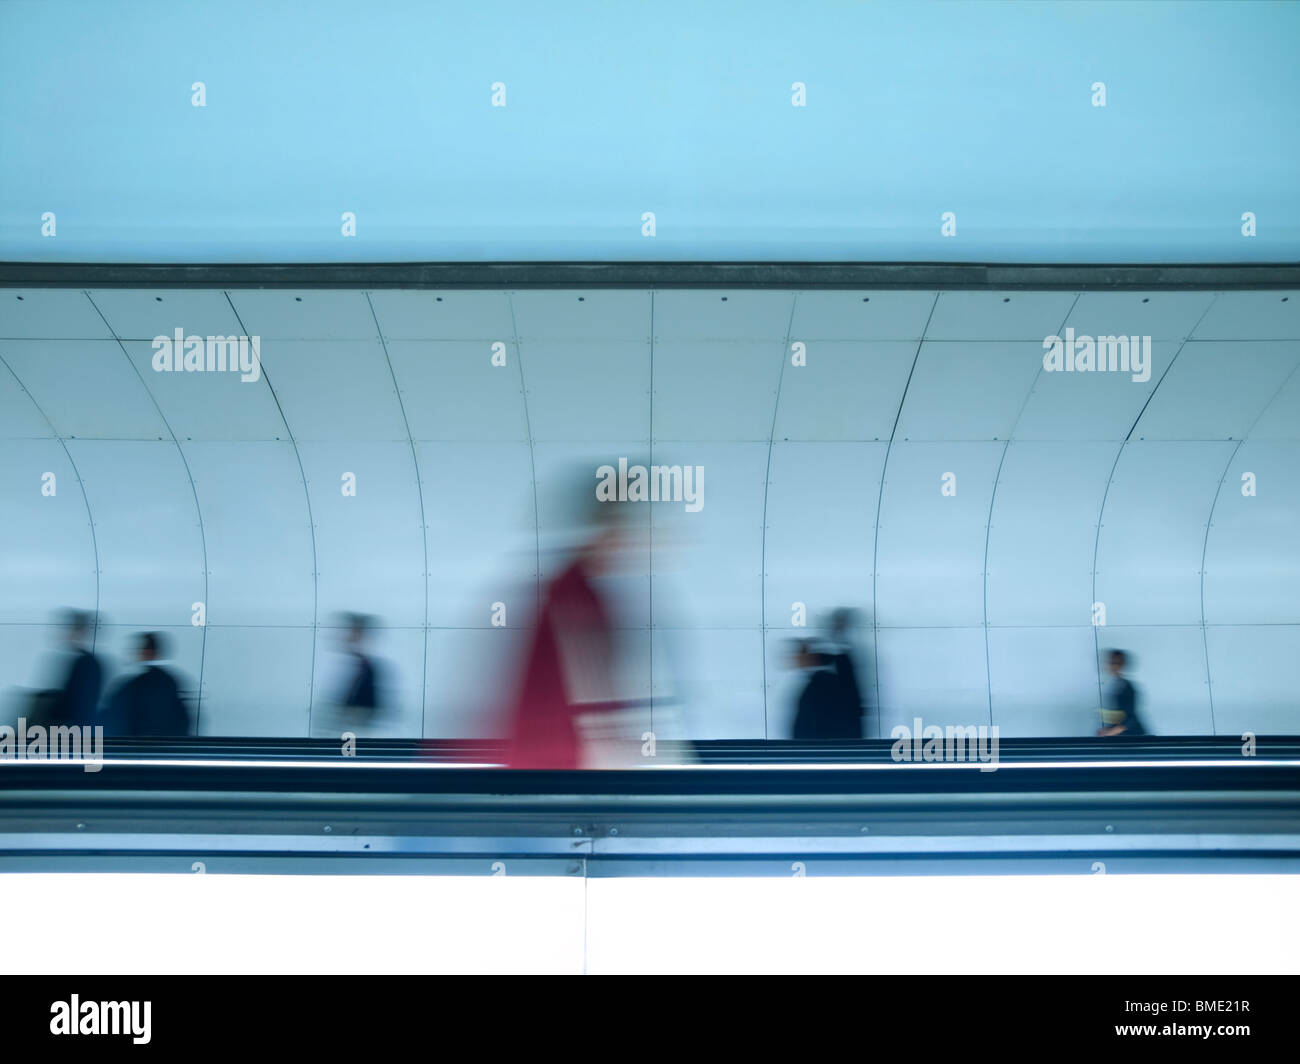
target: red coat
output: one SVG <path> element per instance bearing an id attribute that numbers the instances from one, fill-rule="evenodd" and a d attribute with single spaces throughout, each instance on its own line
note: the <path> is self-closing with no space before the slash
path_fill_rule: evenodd
<path id="1" fill-rule="evenodd" d="M 512 706 L 508 766 L 512 768 L 545 769 L 576 769 L 582 767 L 582 745 L 577 716 L 611 706 L 613 687 L 613 634 L 609 616 L 580 562 L 574 561 L 554 578 L 546 593 L 526 661 L 520 688 Z"/>

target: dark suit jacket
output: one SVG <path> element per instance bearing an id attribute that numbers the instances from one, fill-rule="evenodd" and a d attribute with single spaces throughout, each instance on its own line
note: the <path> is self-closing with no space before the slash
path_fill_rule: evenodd
<path id="1" fill-rule="evenodd" d="M 1137 712 L 1137 693 L 1133 684 L 1123 677 L 1117 677 L 1111 686 L 1111 697 L 1114 703 L 1111 708 L 1125 713 L 1124 725 L 1126 729 L 1120 734 L 1128 736 L 1145 736 L 1147 732 Z"/>
<path id="2" fill-rule="evenodd" d="M 373 661 L 365 655 L 356 655 L 356 667 L 348 687 L 342 699 L 342 704 L 347 707 L 374 710 L 378 704 L 376 669 Z"/>
<path id="3" fill-rule="evenodd" d="M 174 736 L 191 734 L 191 724 L 189 712 L 181 696 L 178 684 L 170 672 L 158 666 L 150 665 L 137 675 L 125 681 L 116 688 L 109 701 L 108 716 L 114 732 L 131 736 Z"/>
<path id="4" fill-rule="evenodd" d="M 79 649 L 55 705 L 55 719 L 52 723 L 74 726 L 93 726 L 97 721 L 97 713 L 102 689 L 103 677 L 102 669 L 96 657 L 89 650 Z"/>
<path id="5" fill-rule="evenodd" d="M 842 685 L 843 696 L 847 701 L 846 710 L 860 721 L 865 714 L 865 707 L 851 655 L 847 651 L 834 655 L 833 663 L 836 674 Z M 853 737 L 861 738 L 861 727 Z"/>
<path id="6" fill-rule="evenodd" d="M 844 682 L 833 667 L 813 670 L 799 700 L 793 732 L 794 739 L 855 739 L 861 737 L 860 706 L 853 704 L 847 694 Z"/>

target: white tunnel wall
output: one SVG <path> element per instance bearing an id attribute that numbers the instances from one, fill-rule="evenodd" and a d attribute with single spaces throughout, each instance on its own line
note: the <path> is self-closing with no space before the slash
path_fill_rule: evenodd
<path id="1" fill-rule="evenodd" d="M 704 509 L 660 502 L 644 518 L 652 549 L 611 586 L 627 655 L 623 689 L 699 738 L 787 737 L 801 680 L 788 669 L 788 640 L 816 632 L 835 606 L 858 607 L 857 656 L 880 736 L 899 723 L 997 723 L 1005 735 L 1079 735 L 1095 729 L 1101 679 L 1097 652 L 1116 645 L 1132 651 L 1144 714 L 1157 733 L 1300 733 L 1300 300 L 1295 293 L 605 291 L 0 291 L 0 714 L 18 715 L 24 690 L 47 682 L 58 607 L 98 609 L 97 648 L 115 674 L 125 667 L 132 633 L 148 628 L 171 635 L 174 665 L 197 696 L 202 734 L 324 735 L 342 678 L 340 614 L 368 613 L 388 708 L 375 729 L 387 735 L 493 735 L 511 695 L 545 580 L 569 544 L 573 471 L 627 460 L 703 467 Z M 1068 326 L 1083 335 L 1151 335 L 1151 375 L 1043 372 L 1043 340 Z M 261 337 L 261 374 L 154 372 L 152 337 L 184 334 Z"/>

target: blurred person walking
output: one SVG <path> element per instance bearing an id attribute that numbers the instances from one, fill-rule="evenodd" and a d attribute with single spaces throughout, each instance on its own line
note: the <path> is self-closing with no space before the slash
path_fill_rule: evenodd
<path id="1" fill-rule="evenodd" d="M 135 657 L 141 671 L 119 683 L 107 699 L 106 714 L 111 734 L 142 737 L 190 735 L 193 727 L 189 711 L 181 694 L 180 686 L 172 672 L 156 663 L 167 656 L 165 642 L 160 633 L 141 633 L 137 638 Z"/>
<path id="2" fill-rule="evenodd" d="M 1128 656 L 1123 650 L 1113 649 L 1107 655 L 1107 669 L 1112 678 L 1103 695 L 1103 705 L 1101 710 L 1102 726 L 1097 732 L 1097 736 L 1143 736 L 1149 734 L 1137 712 L 1138 697 L 1136 687 L 1123 675 L 1129 662 Z"/>
<path id="3" fill-rule="evenodd" d="M 568 770 L 590 767 L 597 758 L 597 734 L 606 754 L 611 738 L 617 738 L 616 714 L 628 707 L 616 699 L 617 681 L 616 642 L 611 610 L 597 589 L 601 577 L 615 570 L 629 545 L 626 508 L 636 503 L 597 501 L 584 479 L 582 492 L 584 520 L 579 545 L 545 590 L 516 695 L 509 710 L 507 765 L 512 768 Z"/>
<path id="4" fill-rule="evenodd" d="M 836 670 L 836 655 L 819 650 L 811 640 L 794 640 L 791 645 L 791 667 L 808 674 L 808 678 L 799 696 L 792 734 L 795 740 L 828 740 L 861 738 L 860 705 L 854 705 L 847 695 L 845 683 Z"/>
<path id="5" fill-rule="evenodd" d="M 63 615 L 62 632 L 65 649 L 70 653 L 70 661 L 61 687 L 37 692 L 33 697 L 30 715 L 35 722 L 48 726 L 93 726 L 99 722 L 98 711 L 103 685 L 103 669 L 99 660 L 90 648 L 96 624 L 95 614 L 80 610 L 66 610 Z"/>

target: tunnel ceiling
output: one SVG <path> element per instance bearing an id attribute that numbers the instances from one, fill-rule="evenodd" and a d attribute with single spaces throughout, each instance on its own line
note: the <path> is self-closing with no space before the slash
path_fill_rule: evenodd
<path id="1" fill-rule="evenodd" d="M 319 0 L 310 7 L 243 0 L 199 0 L 183 4 L 0 3 L 0 242 L 5 258 L 50 262 L 278 262 L 646 260 L 1121 262 L 1293 262 L 1300 258 L 1300 137 L 1300 6 L 1283 3 L 844 3 L 791 6 L 770 0 L 731 7 L 667 0 L 651 4 L 550 5 L 498 0 L 489 20 L 473 5 L 385 4 L 362 14 L 351 0 Z"/>
<path id="2" fill-rule="evenodd" d="M 493 630 L 489 606 L 500 598 L 534 595 L 560 516 L 549 486 L 575 461 L 643 456 L 705 469 L 704 509 L 656 511 L 656 526 L 681 531 L 679 557 L 656 571 L 632 624 L 693 634 L 693 732 L 718 738 L 781 734 L 789 700 L 778 662 L 796 602 L 815 618 L 846 602 L 866 610 L 881 720 L 995 720 L 1011 734 L 1078 734 L 1097 702 L 1096 648 L 1119 638 L 1145 660 L 1154 726 L 1165 731 L 1298 731 L 1294 693 L 1300 686 L 1300 566 L 1295 537 L 1300 492 L 1300 292 L 1276 291 L 322 291 L 0 289 L 0 687 L 25 682 L 56 605 L 99 608 L 111 654 L 143 625 L 174 632 L 186 672 L 202 679 L 201 728 L 215 733 L 304 734 L 322 690 L 329 626 L 339 610 L 376 613 L 404 683 L 395 734 L 468 735 L 483 731 L 482 680 L 464 666 L 519 634 Z M 1044 338 L 1067 333 L 1151 337 L 1150 379 L 1117 372 L 1046 372 Z M 156 371 L 154 337 L 258 336 L 261 373 L 247 383 L 234 373 Z M 1106 604 L 1108 633 L 1089 620 L 1094 602 Z M 340 494 L 342 474 L 356 474 L 355 497 Z M 190 624 L 196 602 L 205 603 L 207 627 Z"/>

